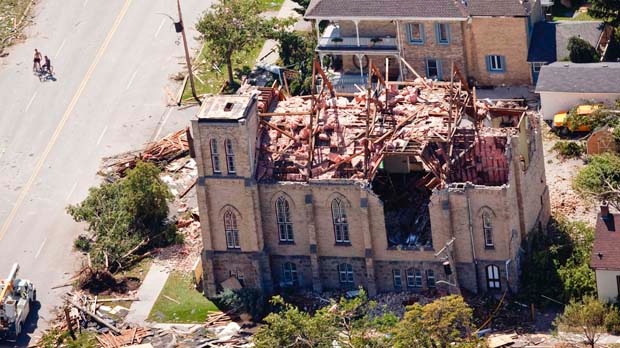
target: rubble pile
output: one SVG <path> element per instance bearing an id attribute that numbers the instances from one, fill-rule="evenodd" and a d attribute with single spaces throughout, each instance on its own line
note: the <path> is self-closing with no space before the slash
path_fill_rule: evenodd
<path id="1" fill-rule="evenodd" d="M 195 264 L 200 257 L 200 253 L 202 249 L 202 242 L 199 216 L 197 208 L 189 208 L 186 203 L 181 203 L 180 207 L 177 211 L 180 215 L 176 223 L 177 231 L 183 238 L 183 243 L 172 245 L 168 247 L 160 249 L 157 253 L 158 260 L 162 261 L 164 265 L 171 269 L 184 272 L 189 272 L 194 270 Z"/>
<path id="2" fill-rule="evenodd" d="M 474 101 L 472 95 L 458 83 L 433 82 L 421 79 L 407 82 L 401 90 L 393 83 L 371 93 L 362 91 L 350 99 L 325 90 L 315 97 L 309 96 L 292 97 L 278 102 L 273 112 L 260 114 L 259 159 L 257 167 L 257 179 L 264 181 L 305 181 L 309 179 L 361 179 L 372 180 L 386 157 L 399 155 L 408 156 L 410 163 L 420 163 L 432 176 L 427 183 L 429 189 L 455 181 L 468 181 L 479 184 L 501 185 L 507 181 L 508 167 L 505 153 L 508 135 L 513 135 L 526 110 L 516 102 L 506 101 L 493 102 L 486 100 Z"/>
<path id="3" fill-rule="evenodd" d="M 398 318 L 403 318 L 407 306 L 417 303 L 424 305 L 429 303 L 437 298 L 428 294 L 421 294 L 405 292 L 398 292 L 396 293 L 389 293 L 379 294 L 371 299 L 377 302 L 377 306 L 369 311 L 369 315 L 372 317 L 377 317 L 389 313 L 395 314 Z"/>
<path id="4" fill-rule="evenodd" d="M 102 167 L 98 173 L 110 181 L 113 181 L 124 176 L 127 170 L 134 168 L 139 160 L 154 163 L 161 167 L 165 166 L 176 159 L 189 155 L 189 146 L 188 137 L 189 129 L 186 128 L 167 135 L 158 141 L 147 144 L 145 148 L 141 150 L 128 152 L 115 156 L 104 158 Z"/>

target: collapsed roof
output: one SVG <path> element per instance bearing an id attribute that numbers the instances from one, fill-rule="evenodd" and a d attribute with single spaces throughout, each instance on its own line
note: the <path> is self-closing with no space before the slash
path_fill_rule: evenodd
<path id="1" fill-rule="evenodd" d="M 374 87 L 353 95 L 337 95 L 332 89 L 328 79 L 323 78 L 319 94 L 311 96 L 290 97 L 277 103 L 268 113 L 260 113 L 258 146 L 259 154 L 256 175 L 258 181 L 295 181 L 345 179 L 371 181 L 377 172 L 391 159 L 396 158 L 405 163 L 405 171 L 421 168 L 426 172 L 425 185 L 432 188 L 454 182 L 468 182 L 487 185 L 501 185 L 507 182 L 509 169 L 506 153 L 509 135 L 517 133 L 515 128 L 526 110 L 514 104 L 496 105 L 481 101 L 476 101 L 464 82 L 438 82 L 419 78 L 414 81 L 385 82 L 380 75 Z"/>

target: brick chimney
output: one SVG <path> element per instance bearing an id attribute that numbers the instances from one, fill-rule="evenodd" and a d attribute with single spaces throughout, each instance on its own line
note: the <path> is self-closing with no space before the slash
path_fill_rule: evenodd
<path id="1" fill-rule="evenodd" d="M 609 207 L 607 202 L 605 201 L 601 203 L 600 208 L 600 212 L 601 218 L 606 219 L 609 217 Z"/>

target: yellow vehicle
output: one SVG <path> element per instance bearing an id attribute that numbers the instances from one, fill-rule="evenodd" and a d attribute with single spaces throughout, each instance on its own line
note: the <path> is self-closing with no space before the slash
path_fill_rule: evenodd
<path id="1" fill-rule="evenodd" d="M 554 115 L 552 128 L 560 134 L 565 135 L 572 131 L 579 132 L 589 132 L 592 130 L 590 126 L 586 124 L 577 125 L 573 127 L 568 120 L 569 111 L 564 111 Z M 586 116 L 592 114 L 596 110 L 597 110 L 602 106 L 598 105 L 579 105 L 576 109 L 576 114 L 579 116 Z"/>

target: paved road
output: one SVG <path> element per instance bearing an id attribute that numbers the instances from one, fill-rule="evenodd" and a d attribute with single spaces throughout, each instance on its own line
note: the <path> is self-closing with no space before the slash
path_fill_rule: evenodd
<path id="1" fill-rule="evenodd" d="M 0 278 L 14 261 L 21 264 L 21 275 L 35 282 L 41 304 L 37 321 L 30 325 L 30 331 L 44 327 L 53 306 L 59 304 L 59 297 L 66 289 L 51 290 L 53 286 L 65 283 L 80 265 L 80 256 L 72 252 L 72 241 L 83 229 L 65 213 L 64 206 L 84 199 L 88 189 L 100 181 L 95 175 L 101 157 L 136 148 L 159 134 L 164 134 L 185 124 L 196 110 L 181 111 L 166 107 L 167 99 L 166 86 L 177 93 L 167 76 L 182 69 L 182 47 L 174 44 L 178 38 L 170 19 L 158 13 L 176 14 L 175 0 L 41 0 L 34 10 L 35 22 L 27 31 L 28 39 L 8 50 L 10 56 L 0 59 L 0 256 Z M 57 81 L 40 82 L 31 72 L 34 47 L 49 56 L 55 69 Z M 209 1 L 183 0 L 184 17 L 190 38 L 195 36 L 193 24 L 203 10 L 209 5 Z"/>

